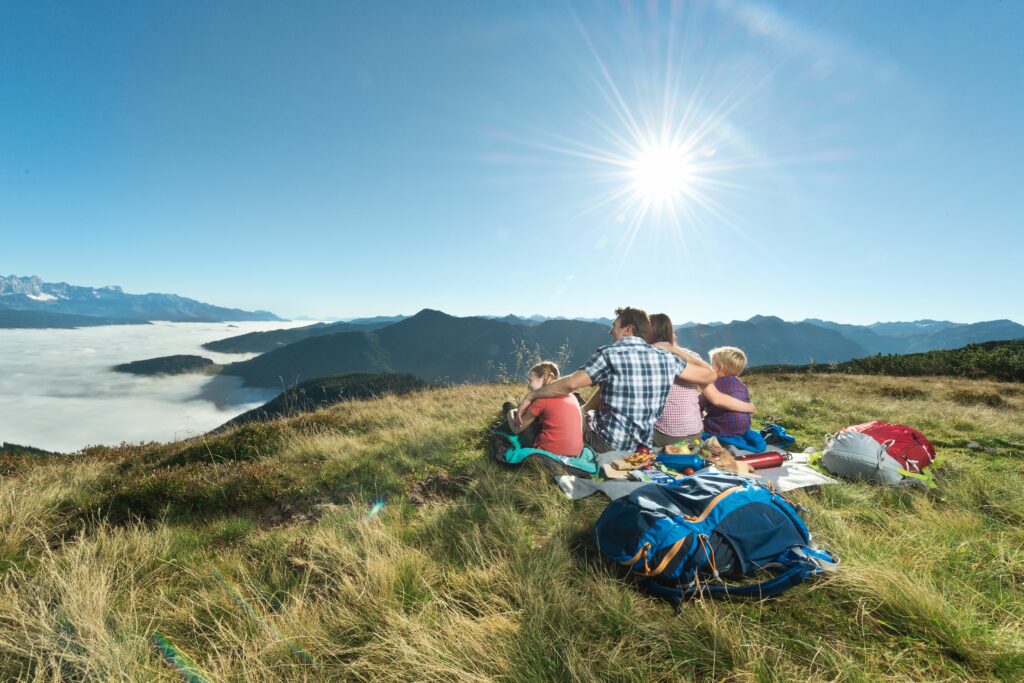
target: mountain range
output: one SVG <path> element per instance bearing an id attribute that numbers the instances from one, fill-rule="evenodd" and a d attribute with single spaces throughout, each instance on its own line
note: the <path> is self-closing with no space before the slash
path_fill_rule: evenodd
<path id="1" fill-rule="evenodd" d="M 680 344 L 702 353 L 718 345 L 739 346 L 747 352 L 752 365 L 841 361 L 878 354 L 901 354 L 959 348 L 971 343 L 1024 338 L 1024 326 L 1009 320 L 996 320 L 969 324 L 928 320 L 908 322 L 876 323 L 867 327 L 814 319 L 791 322 L 772 316 L 755 316 L 746 321 L 734 321 L 722 324 L 698 325 L 676 329 Z M 821 330 L 828 330 L 836 335 L 822 335 Z"/>
<path id="2" fill-rule="evenodd" d="M 127 294 L 119 286 L 108 286 L 99 288 L 76 286 L 65 283 L 47 283 L 36 277 L 18 277 L 13 275 L 8 277 L 0 276 L 0 315 L 0 327 L 76 327 L 94 324 L 136 323 L 157 320 L 177 322 L 276 321 L 283 320 L 268 311 L 248 311 L 215 306 L 172 294 Z M 103 320 L 96 323 L 88 318 Z"/>
<path id="3" fill-rule="evenodd" d="M 209 350 L 226 353 L 261 353 L 285 346 L 306 338 L 346 332 L 368 332 L 405 320 L 405 315 L 396 320 L 378 319 L 367 319 L 360 321 L 325 323 L 321 322 L 306 326 L 295 328 L 248 333 L 206 343 L 201 346 Z"/>
<path id="4" fill-rule="evenodd" d="M 428 382 L 459 382 L 484 381 L 504 376 L 517 377 L 526 372 L 533 351 L 544 357 L 561 358 L 566 366 L 581 362 L 598 346 L 608 341 L 608 326 L 584 321 L 549 320 L 534 326 L 516 325 L 481 317 L 454 317 L 435 310 L 426 309 L 411 317 L 372 331 L 329 331 L 282 346 L 249 360 L 227 365 L 221 373 L 241 377 L 247 385 L 280 387 L 323 376 L 356 372 L 393 372 L 413 374 Z"/>
<path id="5" fill-rule="evenodd" d="M 714 325 L 700 324 L 676 329 L 679 345 L 705 355 L 712 349 L 719 346 L 737 346 L 745 351 L 751 365 L 774 363 L 805 363 L 810 359 L 823 360 L 848 359 L 868 354 L 864 347 L 837 331 L 805 322 L 788 322 L 774 316 L 756 316 L 744 321 L 734 321 L 728 324 Z"/>
<path id="6" fill-rule="evenodd" d="M 535 357 L 558 358 L 564 368 L 578 367 L 594 349 L 609 342 L 608 324 L 583 320 L 553 319 L 525 323 L 519 317 L 458 317 L 427 309 L 390 325 L 378 321 L 359 326 L 351 322 L 311 325 L 306 327 L 248 334 L 205 344 L 208 349 L 225 352 L 264 352 L 258 357 L 226 366 L 222 373 L 241 377 L 247 385 L 280 387 L 323 376 L 354 372 L 396 372 L 413 374 L 428 382 L 484 381 L 501 377 L 520 378 Z M 1024 338 L 1024 326 L 1005 320 L 963 325 L 946 321 L 923 321 L 856 326 L 817 320 L 790 322 L 771 316 L 756 316 L 747 320 L 727 323 L 680 326 L 676 330 L 681 345 L 702 354 L 717 346 L 732 345 L 745 349 L 752 365 L 836 362 L 883 353 L 909 353 L 924 350 L 958 348 L 969 343 Z"/>
<path id="7" fill-rule="evenodd" d="M 610 319 L 504 315 L 457 317 L 426 308 L 413 316 L 398 315 L 320 322 L 296 328 L 251 333 L 205 343 L 208 350 L 229 353 L 261 353 L 257 358 L 225 366 L 222 373 L 242 377 L 247 385 L 277 387 L 336 374 L 356 372 L 392 372 L 412 374 L 428 382 L 461 382 L 520 377 L 537 357 L 558 359 L 565 368 L 578 367 L 594 349 L 609 342 Z M 773 316 L 755 316 L 750 319 L 707 323 L 686 322 L 675 328 L 680 344 L 702 354 L 719 345 L 739 346 L 747 352 L 750 366 L 839 362 L 881 354 L 907 354 L 952 349 L 989 341 L 1024 339 L 1024 326 L 1007 319 L 968 324 L 934 320 L 853 325 L 818 319 L 789 322 Z M 268 311 L 249 311 L 220 307 L 172 294 L 128 294 L 116 286 L 96 288 L 43 282 L 39 277 L 0 277 L 0 328 L 29 327 L 78 327 L 91 325 L 138 324 L 154 320 L 182 322 L 212 322 L 234 320 L 282 320 Z"/>
<path id="8" fill-rule="evenodd" d="M 562 321 L 571 320 L 576 321 L 591 322 L 609 326 L 614 322 L 612 318 L 603 317 L 595 318 L 569 318 L 561 316 L 550 317 L 538 315 L 523 317 L 510 314 L 505 316 L 489 315 L 480 316 L 487 319 L 499 320 L 513 325 L 532 326 L 536 326 L 548 321 Z"/>

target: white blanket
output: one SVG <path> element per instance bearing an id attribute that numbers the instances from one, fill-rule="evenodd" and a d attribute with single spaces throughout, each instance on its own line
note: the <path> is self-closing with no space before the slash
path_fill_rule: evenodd
<path id="1" fill-rule="evenodd" d="M 750 475 L 742 475 L 754 481 L 771 482 L 779 491 L 784 492 L 796 489 L 838 483 L 835 479 L 823 475 L 806 464 L 808 455 L 803 453 L 792 453 L 792 458 L 779 467 L 759 470 Z M 637 488 L 646 484 L 642 482 L 619 480 L 610 480 L 602 481 L 566 475 L 553 477 L 559 487 L 567 497 L 576 500 L 598 493 L 602 493 L 612 500 L 628 495 Z M 597 455 L 599 467 L 614 460 L 628 456 L 631 452 L 621 451 L 615 451 Z M 714 472 L 721 471 L 712 466 L 701 472 Z"/>

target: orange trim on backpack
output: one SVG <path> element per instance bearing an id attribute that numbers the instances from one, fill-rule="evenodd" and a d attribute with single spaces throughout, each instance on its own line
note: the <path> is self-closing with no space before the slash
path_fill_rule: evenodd
<path id="1" fill-rule="evenodd" d="M 653 577 L 663 572 L 672 559 L 674 558 L 679 551 L 687 537 L 683 537 L 669 548 L 666 552 L 661 561 L 655 568 L 653 571 L 647 571 L 642 574 L 648 577 Z"/>
<path id="2" fill-rule="evenodd" d="M 715 498 L 713 498 L 701 514 L 697 517 L 691 516 L 684 516 L 683 519 L 688 522 L 694 523 L 704 521 L 717 504 L 721 502 L 724 498 L 745 488 L 743 485 L 731 487 L 718 494 Z"/>
<path id="3" fill-rule="evenodd" d="M 781 491 L 777 489 L 774 483 L 770 481 L 766 482 L 769 491 L 774 495 L 780 498 L 786 502 L 795 509 L 799 509 L 798 504 L 786 497 Z"/>
<path id="4" fill-rule="evenodd" d="M 620 563 L 627 565 L 631 565 L 638 561 L 651 546 L 650 542 L 645 542 L 641 547 L 637 553 L 631 558 Z"/>
<path id="5" fill-rule="evenodd" d="M 657 576 L 664 570 L 679 551 L 687 537 L 684 537 L 672 545 L 655 568 L 651 570 L 648 564 L 648 558 L 645 554 L 651 547 L 650 542 L 645 542 L 633 557 L 620 563 L 631 566 L 644 557 L 644 570 L 637 573 L 649 577 Z M 714 498 L 710 502 L 699 516 L 683 516 L 687 522 L 703 522 L 718 503 L 728 496 L 744 489 L 744 485 L 738 485 L 724 490 Z M 709 552 L 706 547 L 705 553 Z M 714 567 L 712 558 L 712 566 Z"/>

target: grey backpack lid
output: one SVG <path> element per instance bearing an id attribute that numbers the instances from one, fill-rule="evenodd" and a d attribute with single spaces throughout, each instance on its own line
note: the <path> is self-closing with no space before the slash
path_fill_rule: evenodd
<path id="1" fill-rule="evenodd" d="M 916 480 L 903 476 L 901 464 L 889 455 L 885 446 L 869 436 L 859 432 L 841 431 L 830 439 L 821 457 L 821 463 L 832 474 L 852 479 L 860 479 L 888 485 L 898 485 Z"/>

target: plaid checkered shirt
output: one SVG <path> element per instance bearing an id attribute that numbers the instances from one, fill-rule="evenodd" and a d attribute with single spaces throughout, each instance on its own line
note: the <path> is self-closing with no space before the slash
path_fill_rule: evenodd
<path id="1" fill-rule="evenodd" d="M 701 394 L 700 400 L 701 405 L 706 411 L 706 416 L 704 422 L 705 431 L 713 435 L 724 436 L 732 436 L 744 434 L 751 428 L 752 418 L 750 414 L 730 411 L 712 404 Z M 716 379 L 714 385 L 720 392 L 745 402 L 750 402 L 749 388 L 736 376 L 728 375 Z"/>
<path id="2" fill-rule="evenodd" d="M 634 336 L 627 336 L 615 343 L 601 347 L 594 352 L 581 369 L 597 384 L 601 385 L 602 406 L 587 418 L 591 429 L 599 435 L 615 450 L 630 450 L 641 444 L 651 446 L 655 421 L 662 412 L 671 387 L 677 375 L 685 369 L 686 361 L 672 354 L 649 345 L 644 340 Z"/>

